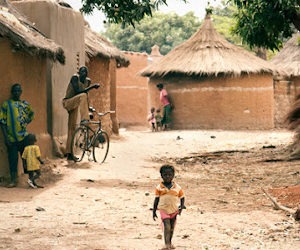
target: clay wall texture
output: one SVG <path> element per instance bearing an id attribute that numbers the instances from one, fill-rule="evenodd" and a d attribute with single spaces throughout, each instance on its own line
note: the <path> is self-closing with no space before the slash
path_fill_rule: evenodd
<path id="1" fill-rule="evenodd" d="M 62 107 L 62 99 L 64 98 L 66 89 L 72 75 L 77 72 L 79 67 L 86 64 L 85 63 L 84 21 L 82 16 L 78 11 L 60 6 L 51 1 L 35 0 L 37 1 L 13 1 L 14 6 L 32 22 L 33 22 L 38 29 L 49 38 L 53 40 L 63 48 L 66 58 L 66 65 L 61 65 L 57 63 L 53 64 L 49 61 L 47 70 L 48 102 L 48 132 L 55 137 L 60 136 L 66 136 L 67 130 L 68 115 L 66 110 Z"/>
<path id="2" fill-rule="evenodd" d="M 159 92 L 156 87 L 157 82 L 163 82 L 167 90 L 173 101 L 175 108 L 173 112 L 173 128 L 178 129 L 270 129 L 274 128 L 274 106 L 273 81 L 271 75 L 252 75 L 236 78 L 229 77 L 219 78 L 209 78 L 200 80 L 188 78 L 150 79 L 149 85 L 150 105 L 157 108 L 160 107 L 159 96 Z"/>
<path id="3" fill-rule="evenodd" d="M 287 80 L 274 80 L 274 98 L 275 102 L 274 109 L 274 117 L 275 127 L 278 128 L 286 128 L 287 124 L 285 123 L 285 119 L 287 114 L 291 108 L 294 102 L 296 97 L 300 94 L 300 77 L 293 77 Z"/>
<path id="4" fill-rule="evenodd" d="M 37 143 L 41 148 L 42 157 L 52 155 L 51 139 L 47 131 L 47 114 L 46 109 L 47 105 L 46 88 L 46 76 L 47 66 L 46 59 L 37 58 L 20 52 L 15 52 L 11 50 L 10 43 L 7 39 L 0 38 L 0 47 L 1 55 L 0 66 L 1 70 L 0 87 L 0 100 L 1 106 L 3 102 L 11 97 L 10 93 L 11 87 L 14 83 L 20 83 L 22 87 L 23 91 L 20 99 L 28 101 L 31 105 L 35 113 L 35 118 L 28 127 L 28 131 L 37 135 Z M 4 143 L 3 133 L 0 133 L 0 176 L 8 175 L 8 164 L 6 147 Z"/>
<path id="5" fill-rule="evenodd" d="M 141 77 L 138 73 L 148 65 L 148 55 L 145 53 L 133 53 L 128 52 L 124 54 L 130 61 L 130 65 L 126 68 L 121 68 L 117 70 L 117 84 L 116 95 L 117 105 L 116 103 L 117 111 L 117 117 L 121 127 L 124 127 L 132 125 L 139 125 L 143 126 L 148 125 L 147 119 L 148 109 L 148 78 L 144 77 Z"/>
<path id="6" fill-rule="evenodd" d="M 89 69 L 89 76 L 93 84 L 96 83 L 100 83 L 100 88 L 91 90 L 89 93 L 89 100 L 90 106 L 92 106 L 99 112 L 103 112 L 111 110 L 111 103 L 110 99 L 111 91 L 111 74 L 113 73 L 110 69 L 110 61 L 111 60 L 97 57 L 95 58 L 91 58 L 87 65 Z M 111 115 L 107 115 L 101 119 L 103 128 L 105 130 L 110 134 L 112 133 L 112 120 L 110 116 Z"/>

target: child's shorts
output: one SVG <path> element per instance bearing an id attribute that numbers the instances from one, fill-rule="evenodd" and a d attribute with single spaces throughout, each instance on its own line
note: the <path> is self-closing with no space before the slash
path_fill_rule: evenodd
<path id="1" fill-rule="evenodd" d="M 178 211 L 175 212 L 171 214 L 168 214 L 164 211 L 160 210 L 159 213 L 160 211 L 161 219 L 163 220 L 167 219 L 171 219 L 176 218 L 177 214 L 178 216 Z"/>

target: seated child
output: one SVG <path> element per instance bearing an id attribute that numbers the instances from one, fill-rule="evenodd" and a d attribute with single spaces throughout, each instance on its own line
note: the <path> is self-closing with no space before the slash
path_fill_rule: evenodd
<path id="1" fill-rule="evenodd" d="M 22 155 L 23 164 L 26 168 L 29 175 L 28 183 L 30 187 L 34 188 L 38 188 L 38 187 L 42 188 L 42 186 L 36 184 L 35 180 L 39 178 L 41 174 L 40 169 L 40 164 L 44 164 L 40 157 L 41 157 L 40 149 L 38 145 L 35 145 L 36 140 L 36 136 L 33 134 L 29 134 L 28 137 L 28 146 L 26 146 Z"/>
<path id="2" fill-rule="evenodd" d="M 154 113 L 155 112 L 155 108 L 153 107 L 152 107 L 149 114 L 147 118 L 148 122 L 151 124 L 152 128 L 152 132 L 156 130 L 156 121 Z"/>
<path id="3" fill-rule="evenodd" d="M 160 113 L 160 109 L 158 109 L 157 108 L 155 117 L 156 121 L 156 130 L 157 132 L 159 127 L 160 129 L 161 131 L 162 129 L 162 124 L 161 120 L 162 122 L 162 117 Z"/>

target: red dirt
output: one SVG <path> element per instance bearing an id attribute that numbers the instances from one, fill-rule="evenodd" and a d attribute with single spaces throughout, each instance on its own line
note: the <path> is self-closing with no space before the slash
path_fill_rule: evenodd
<path id="1" fill-rule="evenodd" d="M 269 191 L 272 196 L 276 197 L 277 201 L 281 204 L 285 206 L 293 208 L 295 207 L 299 207 L 300 201 L 300 185 L 295 185 L 297 186 L 289 186 L 277 188 L 270 189 Z"/>

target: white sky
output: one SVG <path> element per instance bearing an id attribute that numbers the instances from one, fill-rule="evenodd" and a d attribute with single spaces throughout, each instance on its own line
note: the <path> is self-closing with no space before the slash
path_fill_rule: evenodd
<path id="1" fill-rule="evenodd" d="M 170 12 L 174 12 L 178 14 L 179 15 L 183 15 L 190 11 L 194 11 L 195 15 L 201 19 L 203 19 L 205 15 L 205 9 L 207 5 L 208 0 L 187 0 L 186 4 L 179 0 L 168 0 L 168 6 L 164 6 L 160 8 L 160 11 L 167 13 Z M 85 16 L 85 18 L 88 22 L 93 30 L 97 32 L 102 31 L 104 31 L 103 20 L 104 22 L 105 18 L 104 14 L 99 11 L 94 11 L 93 15 Z M 69 3 L 72 7 L 73 9 L 78 10 L 79 10 L 82 5 L 80 0 L 65 0 L 63 1 Z M 209 1 L 212 6 L 216 6 L 222 1 L 220 0 L 211 0 Z"/>

